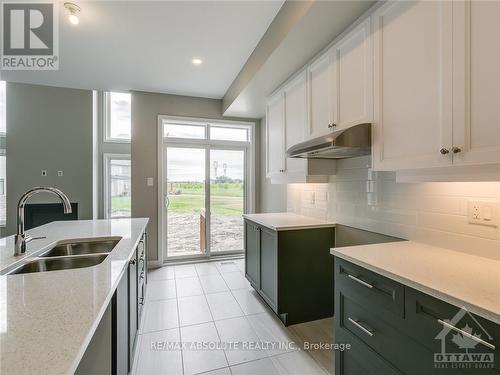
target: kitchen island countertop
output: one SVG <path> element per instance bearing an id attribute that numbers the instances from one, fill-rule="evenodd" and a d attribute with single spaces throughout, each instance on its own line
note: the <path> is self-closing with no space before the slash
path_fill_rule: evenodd
<path id="1" fill-rule="evenodd" d="M 67 221 L 55 222 L 38 227 L 26 232 L 33 237 L 46 236 L 46 238 L 28 242 L 26 255 L 14 257 L 14 245 L 13 236 L 0 239 L 0 270 L 3 274 L 0 278 L 0 374 L 72 374 L 76 369 L 122 277 L 148 223 L 148 218 L 127 219 Z M 120 241 L 102 263 L 92 267 L 55 271 L 21 274 L 5 275 L 4 273 L 30 257 L 54 246 L 59 240 L 121 237 Z"/>

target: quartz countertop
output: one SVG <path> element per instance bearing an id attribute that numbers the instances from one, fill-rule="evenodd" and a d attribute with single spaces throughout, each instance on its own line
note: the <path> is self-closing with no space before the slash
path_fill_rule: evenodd
<path id="1" fill-rule="evenodd" d="M 244 218 L 271 229 L 277 231 L 289 230 L 306 229 L 335 227 L 335 223 L 300 215 L 293 213 L 262 213 L 260 214 L 243 214 Z"/>
<path id="2" fill-rule="evenodd" d="M 459 307 L 464 307 L 469 311 L 496 323 L 500 324 L 500 261 L 456 251 L 432 246 L 411 241 L 336 248 L 331 248 L 331 254 L 437 298 Z"/>
<path id="3" fill-rule="evenodd" d="M 147 224 L 149 219 L 128 219 L 70 221 L 54 222 L 26 232 L 34 237 L 46 236 L 45 239 L 34 240 L 27 244 L 27 255 L 20 257 L 13 257 L 14 246 L 13 236 L 0 239 L 0 272 L 4 273 L 29 256 L 38 254 L 53 246 L 58 241 L 71 239 L 121 237 L 120 241 L 102 263 L 92 267 L 67 270 L 0 276 L 0 374 L 69 374 L 75 371 L 108 305 Z"/>

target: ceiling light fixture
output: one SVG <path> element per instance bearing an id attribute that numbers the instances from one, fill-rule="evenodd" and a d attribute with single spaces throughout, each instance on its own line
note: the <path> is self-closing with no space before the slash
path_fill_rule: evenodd
<path id="1" fill-rule="evenodd" d="M 70 23 L 74 25 L 78 25 L 79 23 L 79 19 L 77 15 L 81 12 L 81 8 L 77 5 L 73 3 L 67 2 L 63 4 L 65 5 L 64 6 L 69 12 L 69 19 Z"/>
<path id="2" fill-rule="evenodd" d="M 204 62 L 201 59 L 197 58 L 193 58 L 192 61 L 193 64 L 196 65 L 200 65 Z"/>

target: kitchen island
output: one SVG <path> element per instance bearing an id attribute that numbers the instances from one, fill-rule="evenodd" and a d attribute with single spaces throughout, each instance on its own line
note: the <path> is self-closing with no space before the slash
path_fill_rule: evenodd
<path id="1" fill-rule="evenodd" d="M 79 367 L 92 343 L 96 330 L 115 332 L 117 316 L 119 322 L 124 322 L 124 314 L 128 317 L 128 311 L 113 309 L 112 305 L 125 306 L 116 299 L 120 288 L 126 292 L 119 295 L 125 297 L 128 286 L 138 285 L 130 269 L 131 264 L 137 266 L 141 255 L 145 268 L 145 230 L 149 219 L 128 219 L 53 222 L 26 232 L 33 237 L 46 237 L 29 242 L 26 254 L 14 258 L 14 236 L 0 239 L 0 374 L 65 374 L 79 372 Z M 23 263 L 55 246 L 59 241 L 74 240 L 106 239 L 112 237 L 120 240 L 102 263 L 90 267 L 53 271 L 18 274 L 6 274 Z M 116 369 L 124 366 L 109 358 L 109 367 Z M 98 333 L 110 342 L 116 341 L 116 336 Z M 114 350 L 111 345 L 108 352 Z"/>

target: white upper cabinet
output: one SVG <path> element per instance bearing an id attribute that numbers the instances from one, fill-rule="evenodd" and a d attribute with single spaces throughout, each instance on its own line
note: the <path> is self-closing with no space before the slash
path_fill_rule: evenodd
<path id="1" fill-rule="evenodd" d="M 284 156 L 285 146 L 285 138 L 284 123 L 285 119 L 284 96 L 283 92 L 280 92 L 268 101 L 266 118 L 267 122 L 266 137 L 267 159 L 266 163 L 267 169 L 267 178 L 284 172 L 285 166 Z"/>
<path id="2" fill-rule="evenodd" d="M 305 133 L 307 130 L 307 100 L 306 77 L 306 72 L 304 71 L 284 87 L 285 107 L 285 150 L 305 140 Z M 289 158 L 285 160 L 285 172 L 296 172 L 304 171 L 306 167 L 306 160 L 302 159 L 295 159 Z"/>
<path id="3" fill-rule="evenodd" d="M 454 92 L 455 120 L 453 133 L 454 159 L 454 164 L 471 164 L 494 163 L 500 162 L 500 2 L 495 1 L 454 2 L 454 66 Z"/>
<path id="4" fill-rule="evenodd" d="M 328 126 L 335 121 L 336 111 L 336 104 L 337 100 L 336 93 L 335 70 L 336 66 L 335 57 L 331 49 L 315 60 L 307 69 L 309 97 L 309 115 L 308 128 L 306 138 L 309 139 L 324 135 L 332 131 Z"/>
<path id="5" fill-rule="evenodd" d="M 453 3 L 449 1 L 401 1 L 387 3 L 375 11 L 372 17 L 374 32 L 373 42 L 374 54 L 374 125 L 373 162 L 375 170 L 389 170 L 422 168 L 451 165 L 452 161 L 453 94 L 452 77 Z"/>
<path id="6" fill-rule="evenodd" d="M 372 65 L 373 55 L 371 39 L 371 19 L 368 18 L 341 39 L 333 48 L 337 65 L 335 70 L 337 86 L 336 90 L 337 94 L 337 118 L 335 122 L 338 129 L 361 123 L 369 123 L 373 121 L 373 70 Z"/>

